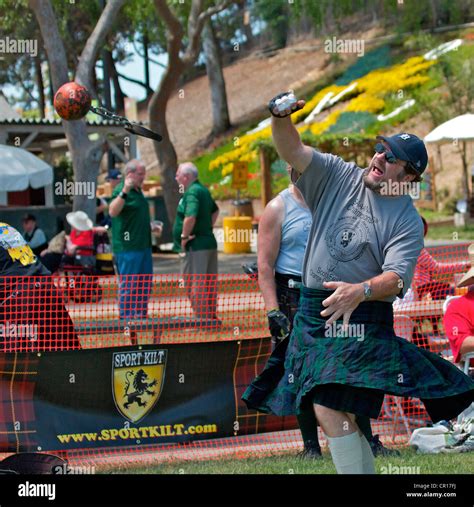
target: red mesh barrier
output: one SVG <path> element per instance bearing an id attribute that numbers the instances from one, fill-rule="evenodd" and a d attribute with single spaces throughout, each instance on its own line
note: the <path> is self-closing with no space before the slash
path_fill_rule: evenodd
<path id="1" fill-rule="evenodd" d="M 234 376 L 235 396 L 238 401 L 253 376 L 261 370 L 269 353 L 269 342 L 254 339 L 269 336 L 263 300 L 256 281 L 245 275 L 180 275 L 90 276 L 69 272 L 58 276 L 40 278 L 0 277 L 0 348 L 3 352 L 101 348 L 148 344 L 185 343 L 242 340 Z M 242 430 L 250 426 L 263 433 L 182 444 L 78 450 L 63 452 L 73 464 L 84 464 L 104 467 L 136 462 L 142 464 L 172 459 L 210 459 L 231 455 L 235 457 L 300 449 L 302 444 L 295 417 L 276 418 L 248 410 L 242 402 L 238 407 L 237 420 Z M 412 287 L 405 298 L 394 303 L 395 330 L 398 335 L 449 359 L 452 353 L 442 325 L 443 305 L 448 296 L 457 293 L 454 283 L 467 268 L 467 243 L 426 249 L 420 257 Z M 419 400 L 386 396 L 380 418 L 372 423 L 372 428 L 387 444 L 405 444 L 414 428 L 427 425 L 429 419 Z"/>

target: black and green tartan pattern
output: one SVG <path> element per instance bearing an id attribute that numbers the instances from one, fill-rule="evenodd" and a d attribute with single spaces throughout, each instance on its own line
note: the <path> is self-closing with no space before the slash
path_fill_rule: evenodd
<path id="1" fill-rule="evenodd" d="M 34 403 L 34 396 L 38 373 L 39 357 L 33 354 L 22 354 L 13 353 L 9 354 L 0 354 L 0 452 L 25 452 L 38 450 L 38 445 L 36 428 L 37 416 Z"/>
<path id="2" fill-rule="evenodd" d="M 264 370 L 252 383 L 243 395 L 243 400 L 251 407 L 267 413 L 286 415 L 298 413 L 302 402 L 314 401 L 338 410 L 349 411 L 374 418 L 378 416 L 384 393 L 397 396 L 421 398 L 432 421 L 453 419 L 474 400 L 474 382 L 455 366 L 437 355 L 421 348 L 394 334 L 392 304 L 383 302 L 364 302 L 353 312 L 350 322 L 356 330 L 358 323 L 362 331 L 360 335 L 350 336 L 341 334 L 334 336 L 325 325 L 326 319 L 319 315 L 323 309 L 322 302 L 332 293 L 302 287 L 299 307 L 284 359 L 278 348 L 273 352 Z"/>

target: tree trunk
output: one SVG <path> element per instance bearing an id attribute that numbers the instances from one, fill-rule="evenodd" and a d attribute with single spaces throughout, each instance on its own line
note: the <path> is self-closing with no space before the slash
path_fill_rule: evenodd
<path id="1" fill-rule="evenodd" d="M 111 90 L 110 81 L 111 75 L 111 71 L 110 62 L 107 53 L 109 52 L 105 49 L 101 51 L 102 55 L 103 73 L 102 90 L 103 104 L 105 108 L 111 111 L 112 109 Z"/>
<path id="2" fill-rule="evenodd" d="M 75 75 L 75 79 L 89 90 L 91 94 L 95 93 L 92 82 L 97 55 L 105 41 L 107 35 L 111 29 L 114 21 L 125 0 L 109 0 L 106 5 L 93 31 L 87 40 L 83 50 L 80 56 Z"/>
<path id="3" fill-rule="evenodd" d="M 374 24 L 378 22 L 378 6 L 375 0 L 372 0 L 370 1 L 371 5 L 372 23 Z"/>
<path id="4" fill-rule="evenodd" d="M 36 79 L 38 90 L 39 99 L 38 99 L 41 118 L 45 118 L 45 96 L 44 83 L 42 75 L 41 66 L 41 58 L 39 53 L 35 58 L 35 69 Z"/>
<path id="5" fill-rule="evenodd" d="M 143 37 L 144 62 L 144 67 L 145 83 L 147 91 L 147 98 L 149 94 L 149 90 L 151 90 L 150 81 L 150 73 L 149 56 L 148 49 L 149 43 L 147 34 L 145 33 Z"/>
<path id="6" fill-rule="evenodd" d="M 203 46 L 206 62 L 206 68 L 211 90 L 211 99 L 213 120 L 212 135 L 216 135 L 224 132 L 230 128 L 230 123 L 225 82 L 223 72 L 218 43 L 217 43 L 211 21 L 207 20 L 203 32 Z"/>
<path id="7" fill-rule="evenodd" d="M 431 14 L 431 24 L 432 28 L 436 28 L 438 25 L 438 11 L 437 0 L 430 0 Z"/>
<path id="8" fill-rule="evenodd" d="M 120 85 L 118 73 L 116 69 L 115 62 L 111 51 L 107 51 L 107 55 L 106 56 L 108 63 L 111 78 L 113 83 L 115 108 L 117 112 L 124 112 L 125 108 L 125 95 L 122 90 Z"/>
<path id="9" fill-rule="evenodd" d="M 154 0 L 155 6 L 158 16 L 166 26 L 168 65 L 157 90 L 153 94 L 148 106 L 150 128 L 160 133 L 163 138 L 161 142 L 154 142 L 155 151 L 158 159 L 166 208 L 169 220 L 172 224 L 176 216 L 176 209 L 181 196 L 175 178 L 177 166 L 177 155 L 170 139 L 166 121 L 166 108 L 171 94 L 177 91 L 179 79 L 186 68 L 195 62 L 199 53 L 200 37 L 204 24 L 209 17 L 225 8 L 233 0 L 223 0 L 217 5 L 203 11 L 203 0 L 192 0 L 187 26 L 187 44 L 181 56 L 182 44 L 184 33 L 183 27 L 171 9 L 166 0 Z"/>
<path id="10" fill-rule="evenodd" d="M 75 121 L 63 121 L 68 147 L 72 158 L 75 180 L 77 182 L 92 182 L 95 189 L 99 170 L 99 164 L 103 154 L 102 149 L 103 140 L 93 143 L 89 140 L 84 119 Z M 59 33 L 57 22 L 50 0 L 29 0 L 29 4 L 34 13 L 41 31 L 44 45 L 48 59 L 52 80 L 53 90 L 57 90 L 62 84 L 69 81 L 65 49 Z M 104 18 L 114 17 L 124 0 L 116 0 L 108 3 L 93 32 L 87 42 L 81 57 L 76 74 L 78 80 L 89 83 L 98 49 L 105 39 L 106 32 L 105 27 L 110 27 L 113 20 Z M 96 209 L 96 197 L 85 192 L 74 195 L 73 210 L 83 210 L 95 223 Z"/>
<path id="11" fill-rule="evenodd" d="M 170 138 L 166 120 L 166 112 L 168 100 L 173 92 L 177 92 L 178 81 L 185 67 L 181 59 L 178 59 L 173 62 L 170 62 L 169 66 L 162 79 L 159 90 L 153 94 L 148 106 L 149 122 L 151 129 L 160 133 L 163 138 L 161 142 L 154 142 L 154 147 L 156 155 L 158 159 L 166 209 L 170 223 L 174 223 L 177 206 L 181 197 L 175 178 L 177 166 L 177 155 Z"/>
<path id="12" fill-rule="evenodd" d="M 332 1 L 330 1 L 324 5 L 324 10 L 322 14 L 322 31 L 325 35 L 329 35 L 334 31 L 335 23 L 334 16 L 333 5 Z"/>
<path id="13" fill-rule="evenodd" d="M 48 74 L 49 84 L 49 98 L 50 106 L 53 110 L 54 108 L 54 89 L 50 63 L 48 62 L 47 70 Z"/>
<path id="14" fill-rule="evenodd" d="M 245 43 L 247 50 L 251 49 L 254 44 L 254 39 L 251 26 L 250 17 L 250 13 L 251 9 L 249 5 L 249 1 L 247 0 L 241 4 L 242 20 L 242 29 L 244 34 L 246 38 L 246 43 Z"/>

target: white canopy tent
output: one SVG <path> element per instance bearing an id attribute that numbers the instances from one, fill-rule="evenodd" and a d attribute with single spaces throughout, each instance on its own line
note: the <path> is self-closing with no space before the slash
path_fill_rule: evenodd
<path id="1" fill-rule="evenodd" d="M 35 188 L 45 187 L 45 202 L 46 206 L 53 206 L 53 194 L 52 187 L 54 178 L 53 169 L 50 165 L 26 150 L 12 146 L 0 144 L 0 205 L 7 205 L 7 192 L 22 191 L 30 187 Z"/>
<path id="2" fill-rule="evenodd" d="M 461 156 L 463 169 L 463 185 L 466 198 L 470 195 L 469 190 L 468 175 L 467 142 L 474 141 L 474 114 L 468 113 L 451 119 L 437 127 L 424 138 L 426 143 L 434 143 L 439 145 L 447 143 L 454 143 L 459 144 L 459 152 Z M 474 203 L 471 201 L 470 212 L 472 217 L 474 210 Z M 470 175 L 473 179 L 474 175 Z M 474 180 L 473 182 L 473 190 L 474 188 Z"/>
<path id="3" fill-rule="evenodd" d="M 454 140 L 465 141 L 474 140 L 474 114 L 469 113 L 451 119 L 437 127 L 425 137 L 425 142 L 430 143 L 444 143 L 453 142 Z"/>

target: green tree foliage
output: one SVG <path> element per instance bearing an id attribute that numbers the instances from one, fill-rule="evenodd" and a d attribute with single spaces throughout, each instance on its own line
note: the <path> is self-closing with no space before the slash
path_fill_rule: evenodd
<path id="1" fill-rule="evenodd" d="M 289 4 L 287 0 L 257 0 L 254 5 L 254 11 L 266 24 L 272 35 L 273 41 L 276 46 L 280 48 L 286 46 L 290 21 L 290 15 Z"/>

